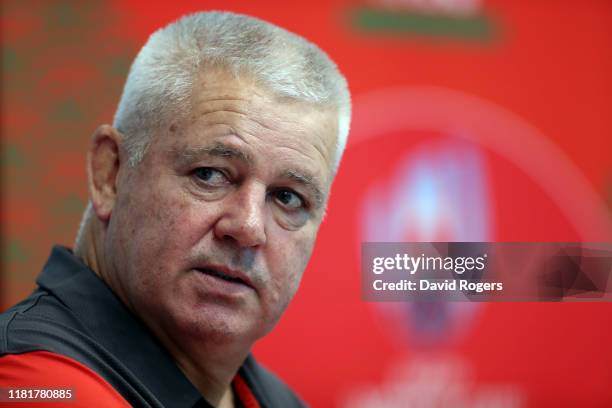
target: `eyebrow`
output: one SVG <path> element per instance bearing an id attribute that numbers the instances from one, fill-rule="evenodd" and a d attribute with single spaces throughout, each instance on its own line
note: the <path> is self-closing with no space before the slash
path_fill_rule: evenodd
<path id="1" fill-rule="evenodd" d="M 249 154 L 239 149 L 238 149 L 218 142 L 210 146 L 191 147 L 180 151 L 176 151 L 180 164 L 189 164 L 197 160 L 203 156 L 209 156 L 229 158 L 234 158 L 244 162 L 249 165 L 253 165 L 253 159 Z"/>

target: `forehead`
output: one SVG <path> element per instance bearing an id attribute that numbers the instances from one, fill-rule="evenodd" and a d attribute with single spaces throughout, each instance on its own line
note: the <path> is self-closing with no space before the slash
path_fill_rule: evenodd
<path id="1" fill-rule="evenodd" d="M 255 163 L 259 158 L 258 151 L 275 155 L 275 162 L 282 163 L 287 160 L 315 170 L 326 177 L 331 176 L 337 135 L 337 110 L 331 107 L 277 96 L 248 75 L 235 77 L 219 69 L 205 72 L 197 78 L 187 112 L 180 120 L 172 121 L 161 133 L 172 133 L 164 145 L 171 144 L 175 149 L 199 147 L 225 139 L 224 142 L 234 143 L 239 147 L 245 149 L 245 154 Z"/>

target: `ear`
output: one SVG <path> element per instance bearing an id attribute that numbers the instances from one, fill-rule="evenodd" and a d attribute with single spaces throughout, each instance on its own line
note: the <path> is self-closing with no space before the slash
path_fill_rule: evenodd
<path id="1" fill-rule="evenodd" d="M 93 206 L 94 212 L 101 221 L 105 223 L 109 220 L 117 197 L 117 177 L 121 166 L 126 164 L 120 160 L 121 135 L 116 129 L 109 125 L 102 125 L 94 132 L 90 148 L 87 159 L 88 175 L 88 185 L 90 198 Z"/>

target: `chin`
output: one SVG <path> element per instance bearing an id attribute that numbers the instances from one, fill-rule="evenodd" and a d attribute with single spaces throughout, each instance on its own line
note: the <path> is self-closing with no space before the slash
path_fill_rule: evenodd
<path id="1" fill-rule="evenodd" d="M 198 312 L 193 311 L 187 315 L 182 314 L 176 318 L 175 322 L 180 336 L 186 336 L 197 342 L 205 343 L 212 346 L 249 345 L 265 334 L 260 330 L 264 325 L 260 324 L 260 320 L 250 316 L 246 316 L 231 310 L 218 310 L 220 307 L 208 306 L 203 311 L 201 307 Z"/>

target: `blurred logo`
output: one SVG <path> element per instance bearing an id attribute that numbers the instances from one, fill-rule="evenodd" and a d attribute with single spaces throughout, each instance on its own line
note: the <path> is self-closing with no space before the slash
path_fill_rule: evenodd
<path id="1" fill-rule="evenodd" d="M 481 152 L 477 146 L 449 137 L 444 143 L 424 144 L 418 149 L 406 152 L 397 165 L 393 175 L 372 185 L 365 195 L 361 212 L 362 242 L 375 242 L 488 241 L 491 222 L 486 172 Z M 403 338 L 408 337 L 418 345 L 451 341 L 468 330 L 479 305 L 474 303 L 455 303 L 435 302 L 407 303 L 375 303 L 397 335 L 398 326 Z"/>
<path id="2" fill-rule="evenodd" d="M 484 12 L 481 0 L 374 0 L 352 9 L 350 13 L 350 19 L 352 26 L 360 32 L 414 36 L 445 38 L 475 41 L 488 41 L 493 39 L 498 31 L 492 18 Z"/>
<path id="3" fill-rule="evenodd" d="M 481 408 L 520 408 L 526 406 L 526 396 L 518 386 L 503 384 L 488 385 L 478 384 L 468 361 L 457 356 L 447 355 L 423 355 L 407 361 L 401 361 L 388 372 L 383 383 L 377 386 L 365 387 L 345 397 L 340 406 L 348 408 Z"/>

